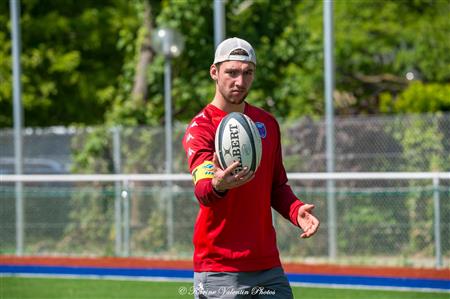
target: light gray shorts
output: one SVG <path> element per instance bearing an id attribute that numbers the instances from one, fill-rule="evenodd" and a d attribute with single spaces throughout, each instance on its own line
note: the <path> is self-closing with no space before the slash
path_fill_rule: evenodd
<path id="1" fill-rule="evenodd" d="M 196 299 L 211 299 L 215 298 L 238 299 L 250 298 L 267 299 L 293 299 L 292 290 L 285 274 L 281 266 L 268 270 L 252 272 L 194 272 L 194 279 L 193 294 Z"/>

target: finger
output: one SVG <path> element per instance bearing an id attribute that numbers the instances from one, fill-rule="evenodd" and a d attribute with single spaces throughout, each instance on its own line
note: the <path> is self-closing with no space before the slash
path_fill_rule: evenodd
<path id="1" fill-rule="evenodd" d="M 240 180 L 236 181 L 235 185 L 233 186 L 237 187 L 245 184 L 250 181 L 254 178 L 254 173 L 252 172 L 246 175 L 246 176 L 241 178 Z"/>
<path id="2" fill-rule="evenodd" d="M 310 216 L 311 217 L 310 221 L 307 226 L 304 230 L 304 233 L 302 234 L 301 235 L 302 238 L 308 238 L 316 233 L 319 227 L 320 223 L 316 217 Z"/>
<path id="3" fill-rule="evenodd" d="M 213 157 L 213 163 L 215 167 L 221 169 L 221 168 L 218 158 L 217 154 L 214 152 Z"/>
<path id="4" fill-rule="evenodd" d="M 311 236 L 310 229 L 309 228 L 305 230 L 304 231 L 301 235 L 301 238 L 307 238 Z"/>
<path id="5" fill-rule="evenodd" d="M 298 213 L 300 217 L 304 217 L 307 215 L 305 214 L 310 214 L 312 210 L 313 210 L 315 206 L 311 204 L 303 204 L 299 209 Z"/>
<path id="6" fill-rule="evenodd" d="M 318 230 L 320 226 L 320 222 L 319 221 L 317 218 L 314 218 L 313 223 L 313 233 L 316 233 Z"/>
<path id="7" fill-rule="evenodd" d="M 224 170 L 224 175 L 230 175 L 240 164 L 240 162 L 238 161 L 236 161 L 232 163 L 229 167 Z"/>
<path id="8" fill-rule="evenodd" d="M 246 182 L 247 182 L 254 178 L 255 174 L 254 171 L 248 171 L 245 175 L 240 178 L 241 181 Z"/>
<path id="9" fill-rule="evenodd" d="M 312 227 L 308 227 L 301 235 L 302 238 L 308 238 L 314 234 L 314 229 Z"/>
<path id="10" fill-rule="evenodd" d="M 311 211 L 316 207 L 312 204 L 305 204 L 303 207 L 303 211 L 307 211 L 309 212 Z"/>
<path id="11" fill-rule="evenodd" d="M 306 239 L 304 238 L 309 238 L 313 235 L 309 233 L 304 233 L 301 235 L 302 236 L 300 237 Z"/>
<path id="12" fill-rule="evenodd" d="M 245 167 L 240 171 L 234 175 L 234 178 L 237 180 L 239 180 L 247 175 L 250 171 L 250 170 L 247 166 Z"/>

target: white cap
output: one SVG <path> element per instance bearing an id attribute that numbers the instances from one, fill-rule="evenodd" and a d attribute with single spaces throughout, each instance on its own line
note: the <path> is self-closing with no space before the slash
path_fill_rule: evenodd
<path id="1" fill-rule="evenodd" d="M 225 40 L 220 43 L 217 47 L 215 54 L 214 64 L 219 63 L 225 61 L 242 61 L 251 62 L 256 66 L 256 57 L 255 52 L 252 46 L 248 42 L 244 40 L 239 38 L 234 37 Z M 243 55 L 231 55 L 232 52 L 237 49 L 241 49 L 245 51 L 249 56 Z"/>

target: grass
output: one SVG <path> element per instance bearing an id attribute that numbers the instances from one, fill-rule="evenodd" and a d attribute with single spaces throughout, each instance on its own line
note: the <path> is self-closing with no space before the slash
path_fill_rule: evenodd
<path id="1" fill-rule="evenodd" d="M 138 299 L 193 298 L 193 295 L 180 295 L 179 290 L 183 287 L 189 289 L 193 285 L 188 282 L 165 282 L 131 281 L 83 279 L 51 278 L 0 277 L 0 299 L 116 299 Z M 450 299 L 450 293 L 435 293 L 392 291 L 349 289 L 319 288 L 301 287 L 293 287 L 294 294 L 295 298 L 308 299 L 354 299 L 358 298 L 369 299 L 432 299 Z"/>

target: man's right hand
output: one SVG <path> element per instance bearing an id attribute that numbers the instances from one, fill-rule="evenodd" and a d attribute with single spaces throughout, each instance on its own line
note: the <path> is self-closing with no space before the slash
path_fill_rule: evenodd
<path id="1" fill-rule="evenodd" d="M 224 192 L 227 190 L 241 186 L 253 179 L 255 175 L 254 172 L 249 170 L 248 167 L 244 167 L 241 171 L 236 174 L 232 174 L 235 169 L 239 166 L 239 162 L 237 161 L 232 164 L 227 168 L 223 170 L 220 165 L 216 153 L 214 153 L 213 161 L 215 169 L 214 173 L 214 177 L 212 180 L 212 185 L 215 190 L 219 192 Z"/>

